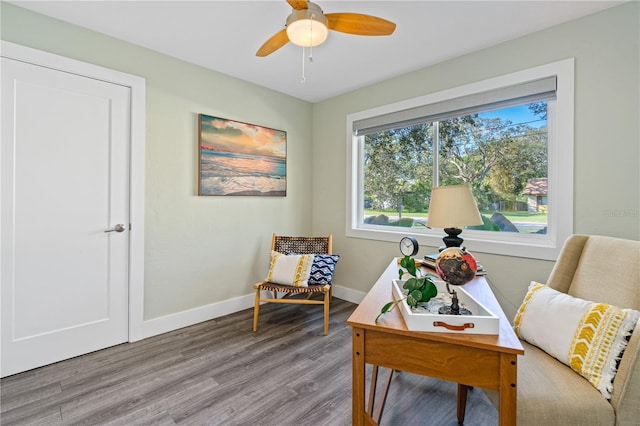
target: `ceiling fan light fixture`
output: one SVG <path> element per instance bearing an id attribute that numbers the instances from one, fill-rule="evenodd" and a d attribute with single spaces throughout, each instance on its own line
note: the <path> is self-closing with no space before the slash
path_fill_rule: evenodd
<path id="1" fill-rule="evenodd" d="M 268 56 L 290 42 L 304 48 L 309 48 L 309 60 L 312 61 L 311 48 L 325 42 L 330 30 L 347 34 L 367 36 L 384 36 L 391 35 L 395 30 L 396 24 L 385 19 L 369 15 L 357 13 L 332 13 L 325 15 L 319 5 L 307 0 L 285 0 L 293 8 L 286 21 L 286 25 L 264 43 L 256 52 L 256 56 L 263 57 Z M 303 48 L 303 57 L 306 52 Z"/>
<path id="2" fill-rule="evenodd" d="M 309 8 L 301 10 L 294 10 L 287 19 L 286 32 L 290 42 L 302 47 L 313 47 L 322 44 L 327 38 L 329 31 L 326 24 L 326 18 L 319 7 L 315 11 L 312 3 L 308 3 Z"/>

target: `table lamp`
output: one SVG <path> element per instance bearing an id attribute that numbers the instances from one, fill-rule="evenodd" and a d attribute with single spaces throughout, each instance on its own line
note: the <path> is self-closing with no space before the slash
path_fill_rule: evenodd
<path id="1" fill-rule="evenodd" d="M 441 251 L 449 247 L 461 247 L 463 240 L 460 236 L 463 227 L 468 226 L 481 225 L 483 222 L 472 194 L 471 189 L 468 185 L 453 185 L 448 186 L 433 187 L 432 191 L 427 220 L 427 226 L 430 228 L 444 228 L 446 235 L 443 239 L 445 245 L 438 249 Z"/>

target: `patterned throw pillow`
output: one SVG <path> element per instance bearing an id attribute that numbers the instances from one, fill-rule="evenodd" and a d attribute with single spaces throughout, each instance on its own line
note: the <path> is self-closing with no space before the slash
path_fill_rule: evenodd
<path id="1" fill-rule="evenodd" d="M 309 278 L 309 284 L 331 284 L 332 278 L 335 268 L 335 266 L 341 256 L 337 255 L 315 254 Z"/>
<path id="2" fill-rule="evenodd" d="M 298 287 L 308 287 L 308 282 L 314 255 L 286 255 L 275 251 L 271 251 L 270 264 L 267 281 L 278 284 L 288 285 Z"/>
<path id="3" fill-rule="evenodd" d="M 613 380 L 617 371 L 619 361 L 626 347 L 640 316 L 640 312 L 632 309 L 622 309 L 608 304 L 591 302 L 559 292 L 543 284 L 532 282 L 515 318 L 514 329 L 519 337 L 538 347 L 570 367 L 586 379 L 609 400 L 613 390 Z"/>

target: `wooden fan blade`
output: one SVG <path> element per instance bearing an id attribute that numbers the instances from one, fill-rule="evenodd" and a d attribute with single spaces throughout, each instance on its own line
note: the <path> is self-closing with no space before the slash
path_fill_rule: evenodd
<path id="1" fill-rule="evenodd" d="M 303 10 L 308 8 L 307 1 L 305 0 L 287 0 L 287 2 L 293 9 L 298 10 Z"/>
<path id="2" fill-rule="evenodd" d="M 265 42 L 259 49 L 256 53 L 256 56 L 263 57 L 268 55 L 274 52 L 289 42 L 289 39 L 285 28 L 277 33 Z"/>
<path id="3" fill-rule="evenodd" d="M 373 16 L 355 13 L 333 13 L 325 15 L 327 19 L 327 27 L 332 30 L 357 35 L 374 36 L 391 35 L 395 30 L 396 24 L 387 20 Z"/>

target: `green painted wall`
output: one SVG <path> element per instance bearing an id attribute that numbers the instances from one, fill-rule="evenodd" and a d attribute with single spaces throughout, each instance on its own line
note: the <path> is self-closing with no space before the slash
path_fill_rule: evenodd
<path id="1" fill-rule="evenodd" d="M 272 232 L 306 235 L 311 229 L 311 177 L 312 104 L 124 42 L 19 8 L 6 3 L 1 3 L 1 39 L 146 78 L 146 156 L 145 319 L 150 319 L 250 294 L 254 283 L 266 276 Z M 197 113 L 242 121 L 287 131 L 288 149 L 288 191 L 286 197 L 198 197 Z"/>
<path id="2" fill-rule="evenodd" d="M 639 29 L 640 3 L 632 2 L 620 6 L 398 77 L 314 105 L 313 175 L 314 211 L 313 230 L 320 233 L 330 230 L 336 234 L 335 247 L 343 256 L 336 272 L 336 282 L 363 292 L 368 290 L 392 257 L 398 255 L 397 244 L 345 237 L 346 215 L 346 115 L 352 113 L 568 58 L 575 57 L 575 98 L 574 233 L 597 234 L 640 239 L 640 194 L 639 69 L 640 36 Z M 489 271 L 489 279 L 508 316 L 513 316 L 531 279 L 545 282 L 554 263 L 513 257 L 478 254 L 479 259 Z M 422 247 L 420 255 L 432 252 L 435 248 Z"/>
<path id="3" fill-rule="evenodd" d="M 343 256 L 337 268 L 335 284 L 366 293 L 392 257 L 398 255 L 397 244 L 345 237 L 346 169 L 346 115 L 352 113 L 570 57 L 576 58 L 574 218 L 574 233 L 599 234 L 640 239 L 640 167 L 639 2 L 630 3 L 445 62 L 340 96 L 313 105 L 250 83 L 233 78 L 4 3 L 1 10 L 1 39 L 145 77 L 147 81 L 145 318 L 150 319 L 251 293 L 251 284 L 265 276 L 271 232 L 334 234 L 334 251 Z M 284 198 L 251 197 L 209 198 L 197 197 L 197 116 L 198 112 L 286 130 L 288 138 L 288 195 Z M 531 280 L 545 281 L 554 262 L 482 254 L 479 259 L 490 270 L 489 279 L 508 316 L 512 316 Z M 421 253 L 431 252 L 435 248 L 423 247 Z"/>

